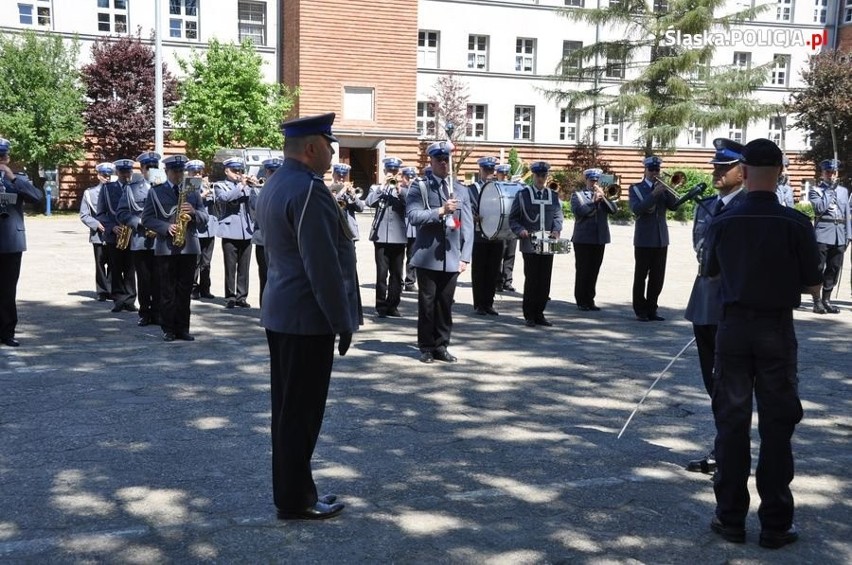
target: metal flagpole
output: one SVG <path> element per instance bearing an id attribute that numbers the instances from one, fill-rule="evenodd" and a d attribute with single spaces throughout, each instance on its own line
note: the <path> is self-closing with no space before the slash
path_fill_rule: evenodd
<path id="1" fill-rule="evenodd" d="M 163 100 L 162 43 L 161 0 L 155 0 L 155 151 L 162 156 L 164 151 L 163 115 L 164 117 Z"/>

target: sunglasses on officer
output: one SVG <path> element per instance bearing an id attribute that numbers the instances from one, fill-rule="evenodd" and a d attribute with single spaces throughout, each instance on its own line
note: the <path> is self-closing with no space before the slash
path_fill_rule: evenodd
<path id="1" fill-rule="evenodd" d="M 447 155 L 439 155 L 433 157 L 436 161 L 441 162 L 448 162 L 449 160 L 449 156 Z"/>

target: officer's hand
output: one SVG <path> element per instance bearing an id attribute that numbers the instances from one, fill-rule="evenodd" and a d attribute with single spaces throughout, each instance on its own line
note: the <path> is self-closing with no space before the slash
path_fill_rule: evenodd
<path id="1" fill-rule="evenodd" d="M 122 230 L 121 231 L 121 226 L 117 225 L 112 228 L 112 232 L 116 235 L 120 235 Z"/>
<path id="2" fill-rule="evenodd" d="M 195 208 L 188 202 L 184 202 L 181 207 L 181 212 L 183 212 L 187 213 L 191 215 L 195 215 Z"/>
<path id="3" fill-rule="evenodd" d="M 448 199 L 443 206 L 444 212 L 446 214 L 452 213 L 457 209 L 458 205 L 458 200 L 454 199 Z"/>
<path id="4" fill-rule="evenodd" d="M 169 235 L 170 235 L 174 236 L 177 230 L 177 225 L 175 224 L 170 224 L 169 227 L 168 231 Z"/>
<path id="5" fill-rule="evenodd" d="M 459 273 L 464 273 L 466 270 L 468 266 L 468 264 L 469 263 L 461 261 L 459 265 Z"/>
<path id="6" fill-rule="evenodd" d="M 522 230 L 518 235 L 518 237 L 522 239 L 526 239 L 529 238 L 529 232 L 526 231 L 528 230 Z"/>
<path id="7" fill-rule="evenodd" d="M 11 178 L 15 177 L 14 173 L 11 170 L 6 163 L 0 163 L 0 171 L 1 171 L 5 174 L 4 176 Z"/>
<path id="8" fill-rule="evenodd" d="M 338 351 L 341 356 L 345 356 L 350 346 L 352 338 L 352 332 L 344 332 L 339 335 Z"/>
<path id="9" fill-rule="evenodd" d="M 550 237 L 554 239 L 559 239 L 561 232 L 557 231 L 553 231 L 551 232 L 550 233 Z"/>

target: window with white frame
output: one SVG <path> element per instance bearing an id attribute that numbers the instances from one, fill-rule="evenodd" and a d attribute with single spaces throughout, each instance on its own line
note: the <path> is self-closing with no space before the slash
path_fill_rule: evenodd
<path id="1" fill-rule="evenodd" d="M 529 38 L 517 38 L 516 43 L 515 71 L 523 73 L 533 74 L 535 66 L 535 48 L 536 40 Z"/>
<path id="2" fill-rule="evenodd" d="M 609 78 L 624 78 L 625 68 L 624 60 L 617 58 L 608 58 L 606 61 L 605 72 L 605 76 Z"/>
<path id="3" fill-rule="evenodd" d="M 584 0 L 564 0 L 564 5 L 567 7 L 576 7 L 580 8 L 584 7 Z"/>
<path id="4" fill-rule="evenodd" d="M 578 140 L 579 124 L 579 114 L 573 110 L 565 108 L 560 110 L 560 117 L 559 140 L 576 142 Z"/>
<path id="5" fill-rule="evenodd" d="M 438 68 L 439 62 L 438 52 L 439 44 L 439 31 L 434 31 L 422 30 L 418 32 L 418 66 L 426 68 Z"/>
<path id="6" fill-rule="evenodd" d="M 562 55 L 563 59 L 562 64 L 562 74 L 571 77 L 579 77 L 582 69 L 582 61 L 567 62 L 566 59 L 582 48 L 584 44 L 580 41 L 573 41 L 565 40 L 563 43 L 563 51 Z"/>
<path id="7" fill-rule="evenodd" d="M 687 145 L 700 147 L 704 145 L 705 139 L 704 128 L 692 123 L 687 129 Z"/>
<path id="8" fill-rule="evenodd" d="M 250 39 L 254 45 L 266 45 L 266 2 L 240 1 L 238 4 L 238 38 L 241 43 L 246 39 Z"/>
<path id="9" fill-rule="evenodd" d="M 844 23 L 848 23 L 852 22 L 852 0 L 846 0 L 844 10 Z"/>
<path id="10" fill-rule="evenodd" d="M 786 126 L 786 116 L 775 116 L 769 118 L 769 123 L 768 138 L 776 144 L 782 147 L 784 146 L 784 142 Z"/>
<path id="11" fill-rule="evenodd" d="M 815 0 L 814 6 L 813 23 L 826 23 L 827 13 L 828 0 Z"/>
<path id="12" fill-rule="evenodd" d="M 604 111 L 602 126 L 603 134 L 602 138 L 604 142 L 613 143 L 620 143 L 621 137 L 621 124 L 612 113 L 608 111 Z"/>
<path id="13" fill-rule="evenodd" d="M 514 111 L 514 140 L 527 140 L 531 141 L 533 137 L 534 106 L 515 106 Z"/>
<path id="14" fill-rule="evenodd" d="M 43 27 L 51 27 L 51 9 L 49 0 L 38 0 L 34 3 L 17 3 L 19 19 L 20 25 L 25 25 Z"/>
<path id="15" fill-rule="evenodd" d="M 418 102 L 417 106 L 416 129 L 419 137 L 435 138 L 437 132 L 436 109 L 436 105 L 431 102 Z"/>
<path id="16" fill-rule="evenodd" d="M 747 70 L 750 68 L 751 58 L 751 52 L 734 52 L 733 57 L 733 66 L 738 70 Z"/>
<path id="17" fill-rule="evenodd" d="M 468 51 L 467 68 L 470 69 L 488 71 L 488 54 L 489 36 L 485 35 L 469 35 L 468 46 Z"/>
<path id="18" fill-rule="evenodd" d="M 771 77 L 771 84 L 775 86 L 786 86 L 787 84 L 789 73 L 790 59 L 789 55 L 775 54 L 773 60 L 773 67 Z"/>
<path id="19" fill-rule="evenodd" d="M 169 37 L 179 39 L 197 40 L 199 38 L 198 29 L 198 0 L 169 0 Z"/>
<path id="20" fill-rule="evenodd" d="M 668 0 L 654 0 L 653 5 L 653 9 L 654 13 L 659 14 L 666 14 L 669 10 L 669 4 Z"/>
<path id="21" fill-rule="evenodd" d="M 466 138 L 473 139 L 484 140 L 486 136 L 487 105 L 478 104 L 467 104 L 467 111 Z"/>
<path id="22" fill-rule="evenodd" d="M 732 122 L 729 122 L 729 129 L 728 138 L 739 143 L 744 143 L 745 137 L 745 128 L 739 126 Z"/>
<path id="23" fill-rule="evenodd" d="M 777 0 L 776 15 L 776 21 L 790 22 L 792 18 L 793 0 Z"/>
<path id="24" fill-rule="evenodd" d="M 105 33 L 113 33 L 120 34 L 127 33 L 128 29 L 128 11 L 127 0 L 97 0 L 97 7 L 98 31 Z"/>
<path id="25" fill-rule="evenodd" d="M 364 87 L 344 86 L 344 100 L 343 109 L 344 119 L 349 120 L 374 121 L 374 89 L 371 87 Z"/>

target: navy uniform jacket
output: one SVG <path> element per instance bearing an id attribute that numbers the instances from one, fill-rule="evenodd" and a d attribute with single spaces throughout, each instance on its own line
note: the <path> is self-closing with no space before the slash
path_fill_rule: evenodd
<path id="1" fill-rule="evenodd" d="M 129 249 L 133 251 L 150 250 L 154 248 L 154 239 L 145 236 L 145 228 L 142 224 L 141 217 L 150 189 L 149 182 L 142 180 L 126 186 L 119 201 L 117 211 L 117 219 L 120 224 L 129 226 L 133 229 L 131 237 Z"/>
<path id="2" fill-rule="evenodd" d="M 438 211 L 448 195 L 442 194 L 440 181 L 434 176 L 430 175 L 425 179 L 416 179 L 409 188 L 406 201 L 407 216 L 410 224 L 416 228 L 416 235 L 410 263 L 413 267 L 429 270 L 453 273 L 459 272 L 460 262 L 471 262 L 473 242 L 473 223 L 469 190 L 456 180 L 453 185 L 453 195 L 458 201 L 458 208 L 452 215 L 458 227 L 448 226 L 446 218 L 439 218 Z"/>
<path id="3" fill-rule="evenodd" d="M 717 277 L 702 276 L 698 275 L 695 280 L 684 317 L 696 325 L 717 325 L 721 316 L 721 279 Z M 700 264 L 702 260 L 707 231 L 713 219 L 713 212 L 719 197 L 715 195 L 698 200 L 696 205 L 693 229 L 693 246 Z M 725 212 L 733 209 L 745 200 L 746 190 L 739 190 L 721 210 Z"/>
<path id="4" fill-rule="evenodd" d="M 331 188 L 334 193 L 339 206 L 343 202 L 342 208 L 346 214 L 346 218 L 350 229 L 353 235 L 353 241 L 357 241 L 360 239 L 359 228 L 356 213 L 364 210 L 366 206 L 364 201 L 355 195 L 354 197 L 342 199 L 340 190 L 344 184 L 340 183 L 335 187 L 333 184 Z"/>
<path id="5" fill-rule="evenodd" d="M 656 196 L 651 196 L 653 188 L 644 180 L 630 186 L 629 191 L 629 205 L 635 216 L 634 247 L 660 248 L 669 246 L 669 236 L 666 218 L 666 211 L 675 209 L 676 198 L 667 190 Z"/>
<path id="6" fill-rule="evenodd" d="M 115 182 L 101 184 L 101 192 L 98 201 L 98 208 L 97 219 L 105 227 L 104 238 L 105 242 L 114 245 L 116 242 L 116 236 L 113 232 L 113 228 L 120 224 L 117 217 L 118 208 L 121 197 L 126 187 L 116 180 Z"/>
<path id="7" fill-rule="evenodd" d="M 201 224 L 197 226 L 199 238 L 212 238 L 217 236 L 218 226 L 219 223 L 217 205 L 215 195 L 215 190 L 205 180 L 203 183 L 203 190 L 207 190 L 207 194 L 203 196 L 199 194 L 202 204 L 208 215 L 207 225 Z"/>
<path id="8" fill-rule="evenodd" d="M 575 190 L 571 198 L 571 207 L 575 220 L 572 242 L 582 244 L 607 244 L 611 242 L 609 225 L 607 216 L 616 212 L 617 208 L 615 203 L 605 198 L 594 203 L 594 191 L 587 188 Z"/>
<path id="9" fill-rule="evenodd" d="M 252 187 L 242 183 L 236 184 L 228 180 L 214 183 L 215 197 L 219 204 L 220 214 L 217 231 L 217 236 L 224 239 L 243 240 L 250 240 L 253 234 L 254 224 L 249 208 L 250 195 Z"/>
<path id="10" fill-rule="evenodd" d="M 793 188 L 787 183 L 782 184 L 778 184 L 776 188 L 776 195 L 780 204 L 787 207 L 794 207 L 794 195 Z"/>
<path id="11" fill-rule="evenodd" d="M 260 246 L 264 246 L 263 232 L 259 227 L 256 216 L 256 206 L 260 193 L 261 187 L 251 187 L 249 195 L 249 210 L 250 216 L 254 222 L 251 243 Z"/>
<path id="12" fill-rule="evenodd" d="M 524 189 L 519 190 L 512 204 L 509 216 L 509 227 L 516 235 L 520 236 L 521 231 L 525 230 L 531 234 L 542 230 L 542 223 L 541 219 L 542 205 L 533 202 L 534 187 L 528 186 Z M 545 232 L 562 232 L 563 218 L 561 206 L 557 193 L 545 187 L 542 191 L 542 200 L 548 202 L 543 206 L 544 219 L 543 226 Z M 536 253 L 531 238 L 519 239 L 521 253 Z"/>
<path id="13" fill-rule="evenodd" d="M 355 249 L 345 218 L 323 179 L 297 160 L 285 158 L 284 163 L 266 183 L 257 201 L 257 220 L 264 233 L 267 262 L 267 281 L 262 301 L 261 324 L 269 330 L 281 333 L 304 335 L 324 335 L 355 332 L 359 324 L 358 296 Z"/>
<path id="14" fill-rule="evenodd" d="M 845 246 L 852 233 L 852 225 L 850 225 L 850 206 L 848 190 L 842 186 L 833 187 L 824 181 L 820 182 L 809 190 L 809 198 L 814 210 L 815 233 L 817 242 L 829 245 Z"/>
<path id="15" fill-rule="evenodd" d="M 42 192 L 35 188 L 25 175 L 18 173 L 12 183 L 5 176 L 1 180 L 4 192 L 17 195 L 16 204 L 6 204 L 6 215 L 0 217 L 0 253 L 17 253 L 26 251 L 26 238 L 24 221 L 23 206 L 25 200 L 32 203 L 39 202 L 43 199 Z"/>
<path id="16" fill-rule="evenodd" d="M 200 254 L 200 244 L 197 232 L 197 226 L 206 224 L 208 220 L 208 215 L 202 204 L 199 194 L 195 191 L 188 192 L 185 200 L 195 208 L 195 214 L 187 224 L 185 243 L 184 247 L 174 247 L 173 238 L 169 233 L 170 224 L 176 223 L 176 207 L 178 200 L 177 188 L 167 182 L 151 188 L 142 213 L 141 220 L 146 227 L 157 232 L 154 250 L 156 256 L 185 255 Z"/>
<path id="17" fill-rule="evenodd" d="M 97 219 L 98 202 L 102 186 L 99 184 L 85 190 L 80 205 L 80 218 L 83 224 L 90 228 L 89 242 L 95 245 L 102 245 L 105 243 L 104 236 L 97 228 L 100 223 Z"/>
<path id="18" fill-rule="evenodd" d="M 366 199 L 366 205 L 376 209 L 375 213 L 378 218 L 377 233 L 379 239 L 373 240 L 377 243 L 407 244 L 406 221 L 405 223 L 406 213 L 405 189 L 392 188 L 381 185 L 373 185 Z"/>

